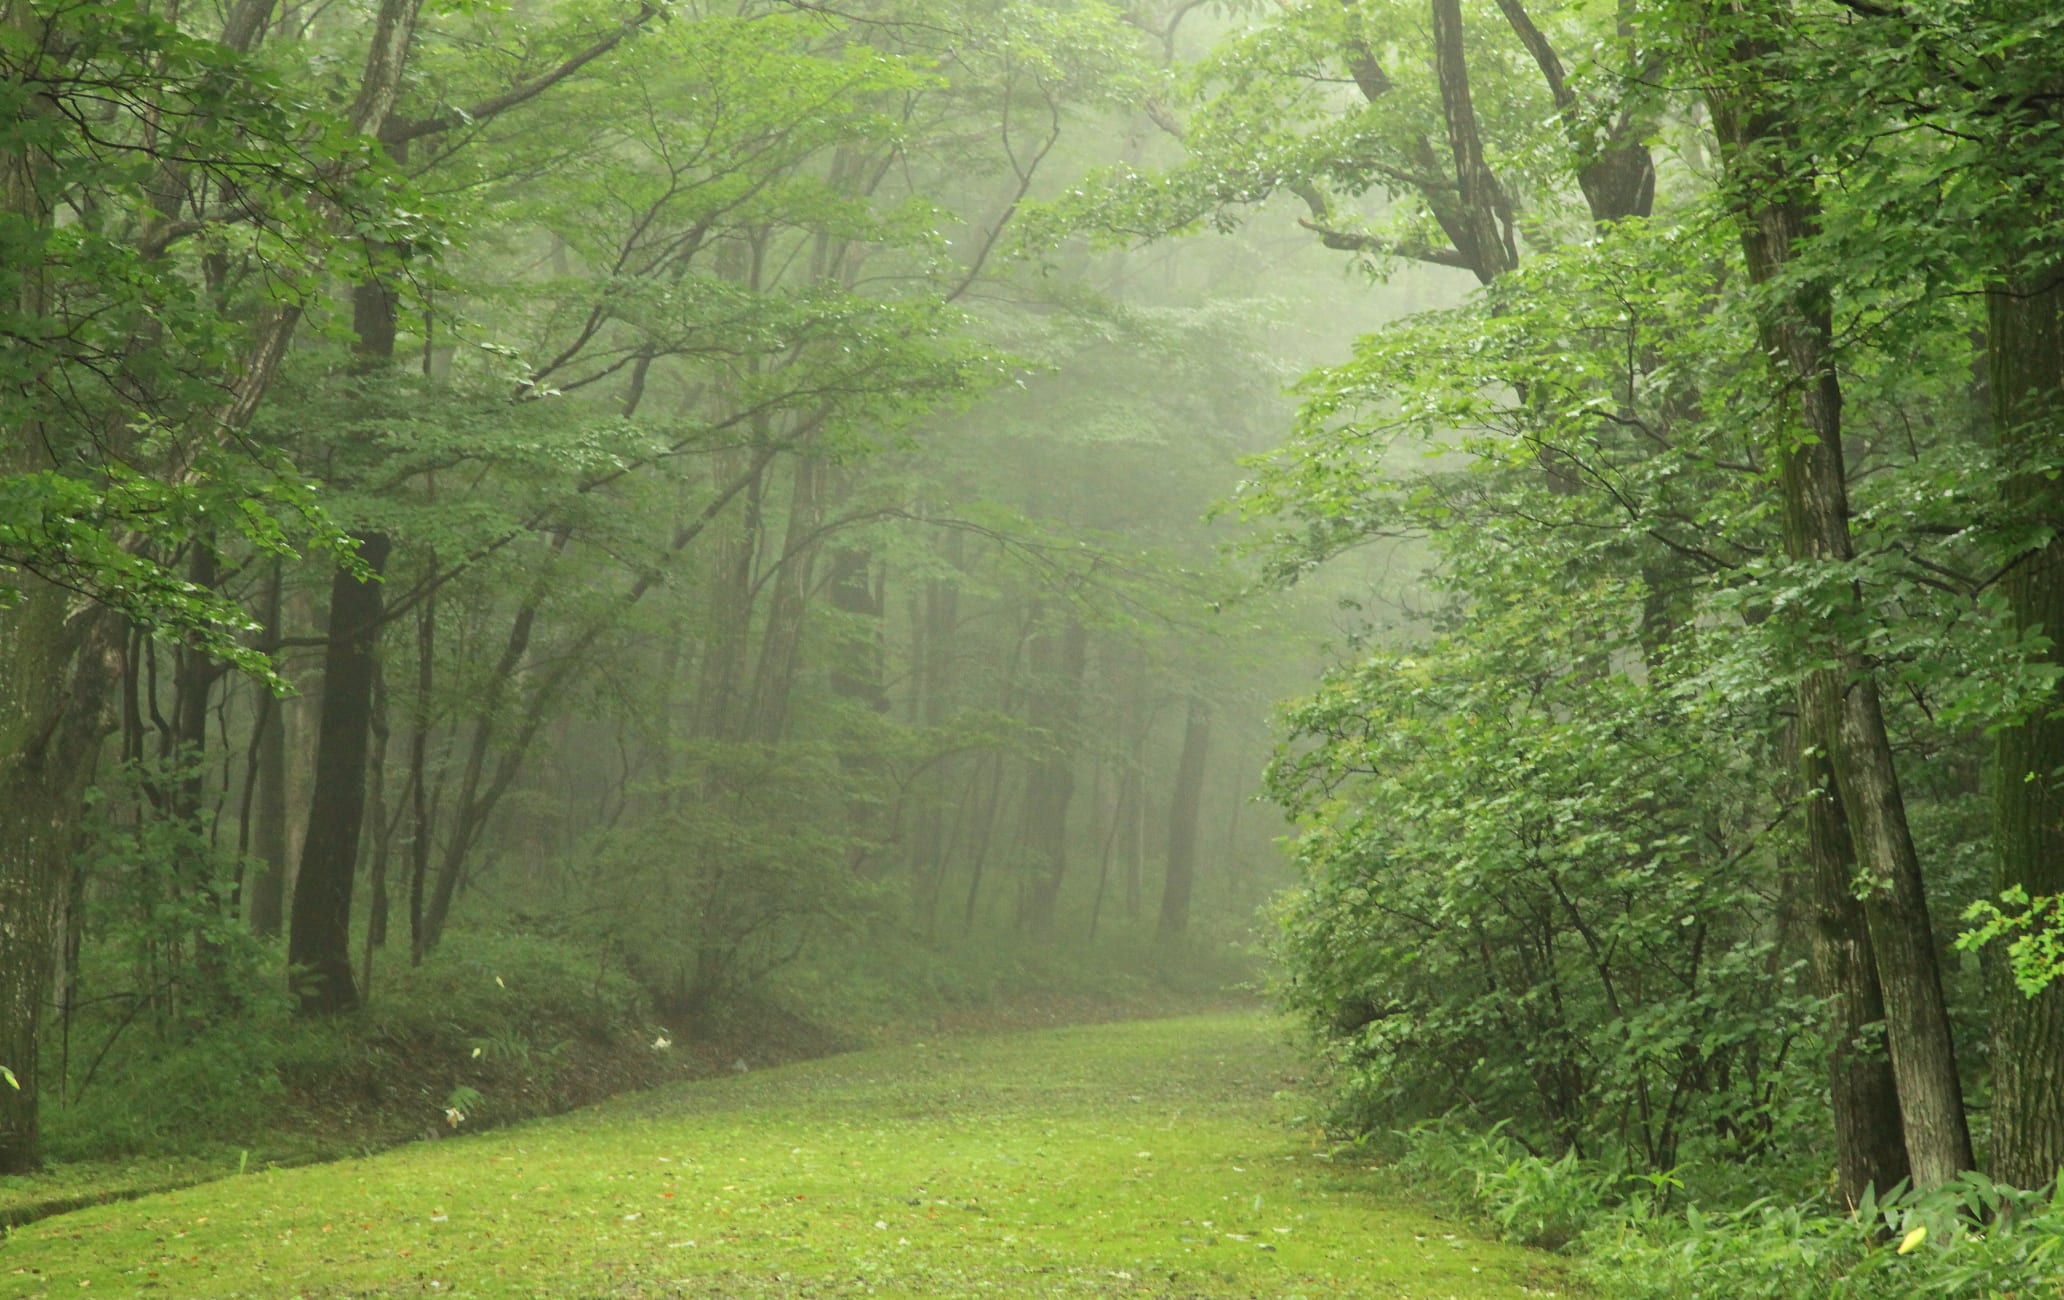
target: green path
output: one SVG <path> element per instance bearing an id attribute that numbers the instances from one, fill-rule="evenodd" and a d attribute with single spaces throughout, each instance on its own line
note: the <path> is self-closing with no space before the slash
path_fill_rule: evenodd
<path id="1" fill-rule="evenodd" d="M 0 1243 L 0 1295 L 717 1297 L 766 1296 L 1516 1297 L 1570 1294 L 1549 1257 L 1459 1237 L 1454 1227 L 1383 1198 L 1381 1175 L 1333 1167 L 1279 1121 L 1274 1095 L 1294 1063 L 1268 1020 L 1238 1015 L 1079 1028 L 864 1053 L 644 1094 L 565 1118 L 321 1167 L 255 1175 L 36 1223 Z"/>

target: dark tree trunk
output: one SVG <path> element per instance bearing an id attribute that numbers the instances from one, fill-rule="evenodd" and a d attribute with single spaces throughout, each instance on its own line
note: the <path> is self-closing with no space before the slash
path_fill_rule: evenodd
<path id="1" fill-rule="evenodd" d="M 1838 1190 L 1845 1205 L 1855 1207 L 1869 1186 L 1883 1193 L 1910 1175 L 1895 1081 L 1883 1041 L 1885 1013 L 1866 918 L 1852 886 L 1858 869 L 1847 823 L 1827 757 L 1833 725 L 1830 713 L 1841 683 L 1836 673 L 1822 670 L 1800 688 L 1797 754 L 1801 779 L 1806 791 L 1808 936 L 1810 961 L 1819 995 L 1829 1000 L 1829 1076 L 1838 1169 Z"/>
<path id="2" fill-rule="evenodd" d="M 367 753 L 370 739 L 375 652 L 383 604 L 379 581 L 392 547 L 388 536 L 374 532 L 358 538 L 358 555 L 372 575 L 364 582 L 340 568 L 332 583 L 312 797 L 291 910 L 288 953 L 291 987 L 302 1015 L 325 1015 L 357 1007 L 349 939 L 352 894 L 366 802 Z"/>
<path id="3" fill-rule="evenodd" d="M 1033 642 L 1033 670 L 1038 680 L 1034 724 L 1045 733 L 1045 748 L 1029 775 L 1024 801 L 1023 837 L 1033 873 L 1020 922 L 1029 933 L 1043 937 L 1052 934 L 1062 884 L 1068 867 L 1068 816 L 1075 785 L 1074 773 L 1081 688 L 1087 660 L 1088 631 L 1072 614 L 1060 634 L 1044 633 Z"/>
<path id="4" fill-rule="evenodd" d="M 117 622 L 101 610 L 67 618 L 71 594 L 27 577 L 15 578 L 22 595 L 0 622 L 0 727 L 0 1063 L 12 1070 L 19 1087 L 0 1086 L 0 1175 L 28 1172 L 39 1163 L 40 1027 L 56 949 L 56 925 L 83 818 L 85 792 L 104 729 L 107 684 L 114 679 L 113 658 L 120 634 Z"/>
<path id="5" fill-rule="evenodd" d="M 801 661 L 807 595 L 811 586 L 818 530 L 822 520 L 824 465 L 820 459 L 806 455 L 796 458 L 782 554 L 770 580 L 771 590 L 752 696 L 747 732 L 764 743 L 776 744 L 786 735 L 790 699 Z"/>
<path id="6" fill-rule="evenodd" d="M 1874 668 L 1852 645 L 1821 646 L 1842 665 L 1833 700 L 1816 700 L 1813 715 L 1821 719 L 1835 781 L 1866 887 L 1862 900 L 1886 1012 L 1887 1036 L 1908 1156 L 1917 1186 L 1932 1187 L 1950 1181 L 1974 1163 L 1923 883 L 1877 692 Z M 1739 209 L 1749 278 L 1761 288 L 1785 287 L 1758 321 L 1764 350 L 1802 428 L 1775 429 L 1786 552 L 1792 559 L 1824 566 L 1847 565 L 1852 558 L 1842 441 L 1841 389 L 1832 354 L 1832 294 L 1825 284 L 1795 275 L 1798 247 L 1813 236 L 1818 216 L 1811 175 L 1783 110 L 1755 101 L 1755 91 L 1717 89 L 1710 102 Z M 1738 38 L 1725 52 L 1743 86 L 1758 87 L 1774 28 Z M 1849 599 L 1860 608 L 1862 595 L 1852 588 Z M 1844 1160 L 1864 1163 L 1862 1152 Z"/>
<path id="7" fill-rule="evenodd" d="M 1210 711 L 1204 699 L 1193 695 L 1189 700 L 1184 733 L 1171 803 L 1164 883 L 1156 935 L 1165 941 L 1178 939 L 1187 931 L 1197 855 L 1197 836 L 1210 740 Z"/>
<path id="8" fill-rule="evenodd" d="M 427 933 L 425 925 L 425 893 L 433 842 L 433 818 L 428 786 L 428 745 L 433 716 L 432 695 L 435 661 L 437 601 L 434 592 L 419 608 L 417 624 L 417 664 L 414 709 L 411 721 L 408 791 L 411 821 L 408 903 L 411 966 L 419 966 L 427 952 Z"/>
<path id="9" fill-rule="evenodd" d="M 2002 585 L 2015 624 L 2046 639 L 2050 663 L 2064 666 L 2064 492 L 2053 475 L 2064 422 L 2064 281 L 2064 241 L 2052 240 L 2042 250 L 2048 258 L 2004 283 L 1990 295 L 1990 383 L 1996 441 L 2010 474 L 2005 487 L 2006 506 L 2024 520 L 2045 529 L 2048 542 L 2010 567 Z M 2016 987 L 2006 960 L 1991 962 L 1993 1039 L 1992 1176 L 2025 1189 L 2039 1187 L 2057 1177 L 2064 1162 L 2064 981 L 2055 981 L 2031 1000 Z M 2032 899 L 2064 893 L 2064 715 L 2048 700 L 2030 718 L 1999 732 L 1995 799 L 1996 889 L 2022 888 Z"/>
<path id="10" fill-rule="evenodd" d="M 249 851 L 260 867 L 248 886 L 248 917 L 254 934 L 271 939 L 281 932 L 284 918 L 285 882 L 288 858 L 285 704 L 267 691 L 261 696 L 258 706 L 255 772 L 253 776 L 255 809 Z M 275 642 L 283 635 L 283 563 L 275 559 L 266 582 L 264 624 L 267 637 Z"/>
<path id="11" fill-rule="evenodd" d="M 393 545 L 385 533 L 367 532 L 354 536 L 358 555 L 370 573 L 363 582 L 341 568 L 334 577 L 327 620 L 322 692 L 318 716 L 314 784 L 290 916 L 288 955 L 291 988 L 303 1016 L 332 1014 L 358 1007 L 359 996 L 353 980 L 349 936 L 352 898 L 365 813 L 368 752 L 375 708 L 376 648 L 384 614 L 381 580 Z M 352 293 L 357 372 L 372 376 L 392 363 L 398 334 L 398 298 L 392 287 L 375 278 L 357 284 Z"/>
<path id="12" fill-rule="evenodd" d="M 191 938 L 197 984 L 203 1004 L 217 1009 L 228 992 L 224 957 L 213 921 L 227 901 L 217 890 L 212 855 L 202 848 L 209 722 L 214 689 L 224 669 L 193 645 L 182 644 L 176 650 L 172 733 L 166 737 L 165 757 L 175 762 L 177 776 L 162 805 L 167 818 L 186 824 L 195 859 L 178 864 L 174 888 L 184 891 L 201 920 Z M 195 539 L 186 577 L 198 589 L 212 592 L 220 582 L 220 564 L 208 538 Z"/>
<path id="13" fill-rule="evenodd" d="M 388 814 L 387 786 L 388 752 L 392 733 L 387 718 L 387 694 L 376 662 L 374 704 L 371 720 L 372 745 L 369 766 L 369 818 L 372 834 L 368 881 L 368 905 L 361 996 L 370 997 L 370 964 L 373 951 L 386 945 L 389 920 L 388 873 L 395 824 Z"/>
<path id="14" fill-rule="evenodd" d="M 57 920 L 80 825 L 91 764 L 99 746 L 119 629 L 100 610 L 70 615 L 71 593 L 14 571 L 7 582 L 20 593 L 0 618 L 0 1063 L 12 1072 L 19 1087 L 0 1086 L 0 1176 L 26 1172 L 39 1163 L 39 1056 L 41 1023 L 55 954 Z M 35 137 L 18 131 L 0 151 L 0 220 L 14 227 L 15 247 L 32 250 L 52 221 L 46 159 L 24 142 Z M 65 448 L 58 432 L 0 408 L 0 475 L 59 470 Z M 9 266 L 11 294 L 0 300 L 0 313 L 36 323 L 48 313 L 51 295 L 42 267 Z M 22 3 L 0 5 L 0 36 L 15 50 L 36 51 L 49 39 L 41 9 Z M 10 85 L 10 111 L 24 118 L 53 115 L 59 110 L 47 94 L 16 77 Z"/>

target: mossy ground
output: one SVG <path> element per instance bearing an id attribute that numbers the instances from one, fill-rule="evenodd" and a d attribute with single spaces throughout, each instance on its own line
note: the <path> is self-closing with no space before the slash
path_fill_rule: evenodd
<path id="1" fill-rule="evenodd" d="M 257 1174 L 52 1219 L 14 1232 L 0 1247 L 0 1294 L 137 1294 L 190 1297 L 501 1296 L 578 1297 L 793 1296 L 1519 1297 L 1571 1293 L 1553 1257 L 1471 1239 L 1458 1228 L 1386 1196 L 1380 1171 L 1337 1165 L 1282 1119 L 1296 1061 L 1271 1021 L 1251 1013 L 1139 1022 L 896 1047 L 661 1089 L 564 1117 L 335 1164 Z"/>

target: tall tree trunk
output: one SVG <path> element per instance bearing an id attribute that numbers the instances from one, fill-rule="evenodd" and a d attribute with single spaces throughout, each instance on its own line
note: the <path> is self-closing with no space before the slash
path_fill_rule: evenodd
<path id="1" fill-rule="evenodd" d="M 2064 240 L 2052 238 L 2041 247 L 2035 264 L 2006 279 L 1989 296 L 1989 374 L 1996 441 L 2008 473 L 2005 504 L 2021 518 L 2046 530 L 2047 542 L 2010 567 L 2002 584 L 2015 625 L 2046 638 L 2049 663 L 2064 666 L 2064 493 L 2053 472 L 2064 436 Z M 1991 963 L 1993 1052 L 1992 1175 L 2002 1182 L 2033 1189 L 2057 1178 L 2064 1159 L 2064 981 L 2055 981 L 2031 1000 L 2019 991 L 2004 960 Z M 2022 888 L 2032 899 L 2064 894 L 2064 717 L 2050 699 L 2023 722 L 2002 729 L 1998 737 L 1995 804 L 1996 889 Z"/>
<path id="2" fill-rule="evenodd" d="M 1787 555 L 1815 566 L 1844 566 L 1852 559 L 1842 440 L 1842 393 L 1833 357 L 1832 292 L 1824 282 L 1797 272 L 1798 248 L 1814 235 L 1818 216 L 1810 170 L 1783 107 L 1760 101 L 1762 68 L 1779 28 L 1767 24 L 1730 39 L 1724 52 L 1738 86 L 1713 90 L 1709 100 L 1737 201 L 1750 280 L 1773 297 L 1758 320 L 1763 348 L 1801 426 L 1774 429 Z M 1974 1163 L 1921 872 L 1913 844 L 1871 663 L 1852 644 L 1819 647 L 1840 662 L 1840 678 L 1811 677 L 1836 698 L 1815 700 L 1809 717 L 1826 734 L 1808 739 L 1825 746 L 1860 865 L 1864 908 L 1886 1013 L 1887 1036 L 1908 1156 L 1917 1186 L 1933 1187 L 1951 1180 Z M 1850 584 L 1847 601 L 1860 618 L 1862 594 Z"/>
<path id="3" fill-rule="evenodd" d="M 213 923 L 227 901 L 217 890 L 212 857 L 203 846 L 208 730 L 214 687 L 225 670 L 197 647 L 181 643 L 175 653 L 173 721 L 164 756 L 173 762 L 176 778 L 162 807 L 167 817 L 185 825 L 194 860 L 177 864 L 174 888 L 185 893 L 197 916 L 204 917 L 191 937 L 197 985 L 204 1005 L 217 1006 L 228 993 L 225 960 Z M 200 590 L 213 592 L 220 581 L 220 563 L 207 536 L 194 540 L 186 579 Z"/>
<path id="4" fill-rule="evenodd" d="M 0 1064 L 10 1068 L 19 1087 L 0 1086 L 0 1175 L 33 1170 L 39 1159 L 39 1053 L 41 1018 L 56 953 L 56 922 L 83 819 L 85 791 L 104 730 L 105 690 L 114 673 L 111 661 L 119 634 L 117 621 L 98 609 L 68 617 L 71 593 L 25 576 L 14 579 L 22 595 L 0 622 L 0 790 Z"/>
<path id="5" fill-rule="evenodd" d="M 1168 942 L 1179 938 L 1187 931 L 1197 855 L 1197 836 L 1210 740 L 1211 721 L 1208 703 L 1199 695 L 1190 696 L 1183 739 L 1171 804 L 1165 876 L 1157 929 L 1158 938 Z"/>
<path id="6" fill-rule="evenodd" d="M 1910 1176 L 1896 1084 L 1882 1041 L 1885 1014 L 1866 917 L 1852 886 L 1858 875 L 1854 849 L 1828 757 L 1834 701 L 1840 690 L 1839 675 L 1825 669 L 1800 686 L 1796 751 L 1802 783 L 1806 791 L 1808 945 L 1817 992 L 1829 1002 L 1829 1075 L 1839 1192 L 1845 1205 L 1856 1206 L 1869 1186 L 1883 1193 Z"/>
<path id="7" fill-rule="evenodd" d="M 393 545 L 385 532 L 362 532 L 353 538 L 371 579 L 362 582 L 342 569 L 334 576 L 328 618 L 313 792 L 293 900 L 288 947 L 290 982 L 301 1015 L 332 1014 L 359 1006 L 349 947 L 350 912 L 366 804 L 367 753 L 375 710 L 376 647 L 385 612 L 380 582 Z M 357 372 L 370 376 L 392 364 L 398 332 L 398 299 L 391 286 L 373 278 L 355 286 L 352 297 Z M 375 56 L 389 33 L 375 32 Z"/>
<path id="8" fill-rule="evenodd" d="M 254 934 L 271 939 L 281 933 L 284 917 L 285 885 L 288 857 L 285 703 L 266 691 L 259 700 L 254 785 L 255 812 L 249 850 L 260 866 L 248 889 L 248 918 Z M 266 581 L 263 624 L 267 638 L 275 642 L 283 636 L 283 562 L 275 558 Z"/>
<path id="9" fill-rule="evenodd" d="M 410 737 L 408 791 L 411 821 L 408 903 L 411 966 L 419 966 L 428 950 L 424 911 L 426 886 L 433 841 L 433 815 L 428 786 L 428 746 L 433 717 L 432 691 L 434 683 L 437 599 L 434 592 L 419 607 L 417 621 L 417 668 Z"/>
<path id="10" fill-rule="evenodd" d="M 398 819 L 388 817 L 387 776 L 391 731 L 387 716 L 388 700 L 384 682 L 376 661 L 374 703 L 370 724 L 372 742 L 368 778 L 368 815 L 372 838 L 369 856 L 367 923 L 365 929 L 365 953 L 361 979 L 361 997 L 370 997 L 371 953 L 386 944 L 389 918 L 387 882 L 393 834 Z"/>
<path id="11" fill-rule="evenodd" d="M 1024 803 L 1024 839 L 1033 873 L 1020 922 L 1029 933 L 1043 937 L 1052 934 L 1061 889 L 1068 866 L 1068 813 L 1073 794 L 1081 688 L 1087 661 L 1088 629 L 1071 613 L 1059 635 L 1047 631 L 1033 642 L 1033 670 L 1038 680 L 1034 724 L 1045 733 L 1045 748 L 1029 775 Z"/>
<path id="12" fill-rule="evenodd" d="M 869 550 L 847 547 L 834 550 L 826 581 L 831 604 L 849 619 L 849 625 L 843 630 L 845 649 L 833 662 L 832 689 L 839 697 L 863 703 L 874 712 L 887 713 L 890 707 L 885 685 L 882 622 L 885 601 L 875 583 L 874 555 Z"/>
<path id="13" fill-rule="evenodd" d="M 49 992 L 61 900 L 68 878 L 90 770 L 101 739 L 107 688 L 116 677 L 109 661 L 120 635 L 113 619 L 97 609 L 71 614 L 72 594 L 23 571 L 5 575 L 19 598 L 0 615 L 0 1058 L 19 1086 L 0 1086 L 0 1176 L 32 1170 L 39 1160 L 39 1049 L 42 1012 Z M 28 250 L 27 260 L 0 268 L 0 309 L 33 323 L 46 317 L 50 303 L 38 240 L 52 225 L 44 157 L 30 144 L 33 128 L 0 149 L 0 219 L 14 227 L 14 248 Z M 0 476 L 51 471 L 67 440 L 56 432 L 0 406 Z M 46 48 L 44 18 L 25 0 L 0 0 L 0 38 L 23 53 Z M 12 111 L 26 123 L 55 116 L 55 103 L 10 77 Z"/>
<path id="14" fill-rule="evenodd" d="M 700 738 L 727 740 L 739 738 L 743 712 L 741 697 L 752 622 L 754 572 L 761 542 L 764 475 L 754 472 L 746 490 L 745 507 L 739 518 L 726 524 L 712 552 L 708 576 L 711 593 L 698 681 L 695 733 Z M 718 482 L 733 478 L 753 463 L 744 449 L 720 455 L 714 470 Z"/>
<path id="15" fill-rule="evenodd" d="M 392 547 L 387 535 L 373 532 L 358 539 L 358 556 L 370 573 L 364 582 L 341 568 L 333 578 L 324 663 L 313 790 L 291 909 L 288 952 L 291 987 L 302 1015 L 334 1014 L 359 1005 L 353 978 L 349 934 L 354 877 L 364 819 L 375 655 L 383 605 L 379 581 Z"/>
<path id="16" fill-rule="evenodd" d="M 777 744 L 786 733 L 790 698 L 800 663 L 806 608 L 806 596 L 811 587 L 818 531 L 823 517 L 824 464 L 817 456 L 796 456 L 789 512 L 782 553 L 770 580 L 772 586 L 753 689 L 747 732 L 764 743 Z"/>

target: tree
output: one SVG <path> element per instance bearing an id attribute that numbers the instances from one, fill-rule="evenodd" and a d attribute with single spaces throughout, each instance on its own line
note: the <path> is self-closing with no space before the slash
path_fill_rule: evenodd
<path id="1" fill-rule="evenodd" d="M 1975 1165 L 1918 855 L 1910 832 L 1873 666 L 1850 643 L 1861 593 L 1842 571 L 1853 559 L 1843 454 L 1842 393 L 1833 351 L 1833 287 L 1823 276 L 1796 268 L 1799 246 L 1812 240 L 1820 220 L 1812 179 L 1788 106 L 1755 89 L 1763 62 L 1786 37 L 1783 8 L 1770 6 L 1740 14 L 1735 25 L 1713 33 L 1721 88 L 1708 94 L 1740 216 L 1749 279 L 1763 295 L 1758 332 L 1797 428 L 1775 431 L 1786 550 L 1792 560 L 1817 567 L 1816 581 L 1835 584 L 1824 616 L 1835 632 L 1834 667 L 1811 669 L 1799 692 L 1800 733 L 1806 750 L 1827 755 L 1866 887 L 1861 898 L 1886 1013 L 1889 1049 L 1912 1172 L 1920 1187 L 1940 1186 Z M 1826 889 L 1829 873 L 1817 870 L 1813 879 Z"/>

